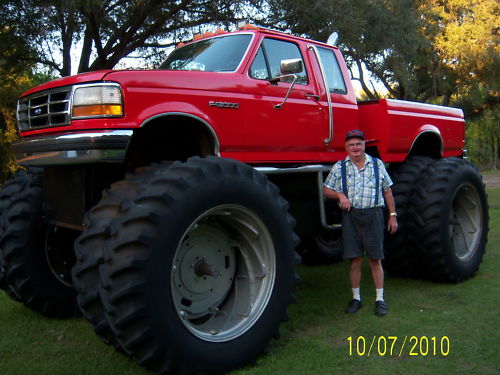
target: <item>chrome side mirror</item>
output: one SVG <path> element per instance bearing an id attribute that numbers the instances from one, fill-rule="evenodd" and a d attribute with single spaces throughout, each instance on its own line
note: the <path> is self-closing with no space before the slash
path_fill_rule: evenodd
<path id="1" fill-rule="evenodd" d="M 281 60 L 280 67 L 280 71 L 282 75 L 294 74 L 299 73 L 303 71 L 303 64 L 301 59 L 288 59 L 284 60 Z"/>
<path id="2" fill-rule="evenodd" d="M 299 73 L 303 71 L 303 64 L 301 59 L 287 59 L 285 60 L 281 60 L 280 65 L 280 72 L 282 75 L 271 79 L 268 81 L 272 84 L 276 84 L 280 81 L 285 78 L 291 78 L 293 79 L 291 83 L 290 87 L 282 103 L 274 105 L 274 109 L 281 109 L 286 102 L 296 82 L 297 78 L 295 73 Z"/>
<path id="3" fill-rule="evenodd" d="M 283 79 L 293 77 L 297 73 L 303 72 L 303 63 L 301 59 L 287 59 L 285 60 L 281 60 L 280 65 L 280 71 L 281 75 L 270 79 L 270 83 L 275 84 Z"/>

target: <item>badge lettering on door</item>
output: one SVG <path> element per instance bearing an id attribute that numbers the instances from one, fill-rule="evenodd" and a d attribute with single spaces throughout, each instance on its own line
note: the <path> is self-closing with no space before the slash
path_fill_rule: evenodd
<path id="1" fill-rule="evenodd" d="M 222 102 L 209 101 L 209 106 L 212 106 L 220 108 L 230 108 L 237 109 L 239 108 L 239 104 L 238 103 L 234 103 Z"/>

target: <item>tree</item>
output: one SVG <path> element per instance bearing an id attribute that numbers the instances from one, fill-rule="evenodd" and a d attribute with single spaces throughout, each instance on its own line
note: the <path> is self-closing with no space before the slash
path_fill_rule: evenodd
<path id="1" fill-rule="evenodd" d="M 497 168 L 499 164 L 500 122 L 500 110 L 499 106 L 500 98 L 500 78 L 498 74 L 500 70 L 500 45 L 498 41 L 498 32 L 500 28 L 500 6 L 496 0 L 476 0 L 472 1 L 458 0 L 428 0 L 421 3 L 422 14 L 428 26 L 426 30 L 426 36 L 432 43 L 436 57 L 449 71 L 453 72 L 453 84 L 454 88 L 448 97 L 441 101 L 462 108 L 466 114 L 467 122 L 467 147 L 470 152 L 471 158 L 477 165 Z"/>
<path id="2" fill-rule="evenodd" d="M 16 105 L 17 99 L 21 93 L 52 78 L 48 76 L 40 74 L 32 74 L 26 66 L 24 71 L 17 71 L 13 72 L 0 67 L 0 75 L 2 82 L 0 86 L 0 187 L 6 179 L 12 176 L 19 167 L 15 163 L 14 158 L 10 150 L 10 144 L 18 138 L 18 134 L 16 128 Z"/>
<path id="3" fill-rule="evenodd" d="M 433 45 L 433 52 L 440 63 L 453 73 L 453 82 L 454 90 L 446 102 L 453 101 L 465 106 L 469 115 L 475 114 L 498 103 L 500 80 L 498 73 L 500 69 L 500 45 L 498 41 L 498 31 L 500 27 L 500 7 L 495 0 L 476 0 L 472 1 L 458 0 L 427 0 L 422 2 L 421 7 L 422 16 L 427 26 L 423 32 Z M 477 95 L 471 96 L 472 92 L 477 94 L 482 91 L 481 98 L 483 102 L 478 102 Z M 464 92 L 467 96 L 471 100 L 464 100 Z M 469 108 L 474 103 L 473 108 Z"/>
<path id="4" fill-rule="evenodd" d="M 12 76 L 20 73 L 32 67 L 30 63 L 19 63 L 33 60 L 36 56 L 36 51 L 28 41 L 28 39 L 35 37 L 37 29 L 41 26 L 38 22 L 38 18 L 29 13 L 25 13 L 18 1 L 13 1 L 9 3 L 3 2 L 0 3 L 0 40 L 2 41 L 0 45 L 0 69 L 2 74 L 0 76 L 0 85 L 4 85 Z M 20 28 L 26 31 L 23 34 L 19 33 Z"/>
<path id="5" fill-rule="evenodd" d="M 36 58 L 36 52 L 26 36 L 33 38 L 42 25 L 37 14 L 25 10 L 20 2 L 14 1 L 0 3 L 0 47 L 0 186 L 6 178 L 10 177 L 17 168 L 10 150 L 9 144 L 17 138 L 15 123 L 16 119 L 15 114 L 17 97 L 24 91 L 35 85 L 47 81 L 49 77 L 32 74 L 33 63 L 31 61 Z M 21 35 L 19 29 L 26 29 L 27 34 Z"/>
<path id="6" fill-rule="evenodd" d="M 422 12 L 427 21 L 435 50 L 444 64 L 457 73 L 461 83 L 468 84 L 471 79 L 488 83 L 494 90 L 498 91 L 500 79 L 498 73 L 500 66 L 500 45 L 497 38 L 500 25 L 500 4 L 495 0 L 429 0 L 422 3 Z"/>
<path id="7" fill-rule="evenodd" d="M 499 6 L 495 0 L 372 0 L 359 2 L 347 0 L 322 0 L 314 2 L 303 0 L 268 0 L 271 13 L 268 23 L 277 24 L 284 29 L 320 40 L 325 40 L 331 31 L 340 31 L 342 49 L 355 80 L 359 80 L 367 96 L 371 98 L 376 96 L 365 80 L 365 75 L 361 69 L 363 67 L 378 79 L 394 98 L 423 101 L 432 101 L 436 98 L 441 98 L 443 104 L 449 104 L 452 96 L 460 85 L 469 83 L 471 79 L 477 79 L 498 92 L 499 50 L 498 38 L 499 22 Z"/>
<path id="8" fill-rule="evenodd" d="M 246 6 L 256 1 L 219 0 L 215 1 L 201 0 L 158 1 L 154 0 L 77 0 L 73 1 L 57 0 L 47 1 L 12 0 L 4 2 L 3 9 L 14 10 L 9 19 L 20 21 L 17 31 L 18 36 L 30 41 L 36 49 L 36 56 L 30 60 L 57 72 L 60 76 L 68 76 L 73 70 L 72 59 L 77 49 L 79 53 L 78 72 L 113 68 L 123 58 L 135 52 L 141 53 L 143 57 L 156 57 L 164 47 L 175 45 L 178 41 L 192 37 L 194 28 L 206 28 L 209 24 L 228 27 L 229 23 L 246 14 Z M 36 35 L 30 26 L 24 22 L 28 9 L 31 11 L 30 18 L 36 15 Z"/>
<path id="9" fill-rule="evenodd" d="M 378 95 L 369 85 L 365 72 L 367 70 L 381 82 L 393 97 L 405 99 L 416 99 L 425 89 L 416 78 L 420 70 L 425 69 L 426 59 L 414 59 L 428 47 L 428 43 L 418 32 L 419 25 L 418 8 L 413 0 L 373 0 L 367 1 L 333 0 L 322 0 L 314 2 L 302 0 L 270 0 L 271 17 L 269 22 L 311 38 L 325 41 L 332 31 L 338 31 L 341 37 L 340 44 L 354 80 L 359 80 L 368 98 L 374 98 Z"/>

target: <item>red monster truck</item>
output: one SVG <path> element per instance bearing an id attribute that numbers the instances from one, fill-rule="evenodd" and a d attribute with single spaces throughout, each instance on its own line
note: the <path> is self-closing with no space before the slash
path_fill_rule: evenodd
<path id="1" fill-rule="evenodd" d="M 343 57 L 335 46 L 255 27 L 246 27 L 234 32 L 206 36 L 175 49 L 157 70 L 98 71 L 51 81 L 22 94 L 17 105 L 18 126 L 21 139 L 11 146 L 24 170 L 4 185 L 0 198 L 0 284 L 8 295 L 42 314 L 63 319 L 81 312 L 102 339 L 157 373 L 223 372 L 252 362 L 275 336 L 291 301 L 299 254 L 306 263 L 322 263 L 338 259 L 342 250 L 340 213 L 334 202 L 325 202 L 321 183 L 333 163 L 344 158 L 344 133 L 351 128 L 363 129 L 367 138 L 367 152 L 389 164 L 400 223 L 400 232 L 387 238 L 385 267 L 394 274 L 455 282 L 469 278 L 477 271 L 485 250 L 488 228 L 488 208 L 484 185 L 478 172 L 464 157 L 464 122 L 462 110 L 393 100 L 357 102 Z"/>

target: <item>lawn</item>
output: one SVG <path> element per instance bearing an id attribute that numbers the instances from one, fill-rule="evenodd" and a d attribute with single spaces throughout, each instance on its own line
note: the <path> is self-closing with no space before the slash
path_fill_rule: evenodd
<path id="1" fill-rule="evenodd" d="M 255 365 L 235 371 L 231 375 L 268 375 L 393 374 L 500 374 L 500 358 L 498 348 L 500 341 L 500 256 L 500 189 L 488 190 L 490 201 L 490 229 L 488 246 L 481 268 L 474 278 L 460 284 L 441 284 L 386 276 L 386 299 L 390 309 L 388 317 L 380 318 L 373 314 L 374 292 L 367 268 L 364 272 L 365 277 L 361 286 L 366 306 L 353 316 L 344 313 L 346 303 L 350 298 L 346 263 L 317 267 L 299 266 L 298 271 L 302 279 L 296 290 L 297 302 L 289 308 L 290 321 L 281 326 L 281 339 L 271 342 L 266 356 L 261 356 Z M 51 320 L 30 311 L 0 292 L 0 375 L 85 374 L 151 374 L 104 344 L 94 335 L 89 324 L 80 318 L 66 321 Z"/>

